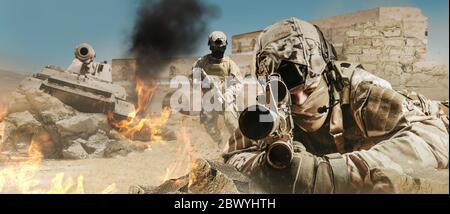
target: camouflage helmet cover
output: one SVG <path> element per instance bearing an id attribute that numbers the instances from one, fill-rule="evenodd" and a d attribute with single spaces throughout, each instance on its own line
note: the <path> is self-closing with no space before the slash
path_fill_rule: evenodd
<path id="1" fill-rule="evenodd" d="M 268 75 L 276 71 L 282 60 L 306 66 L 308 70 L 305 83 L 306 88 L 315 88 L 319 83 L 321 78 L 320 77 L 326 66 L 326 62 L 322 54 L 322 43 L 318 31 L 314 25 L 305 21 L 295 18 L 290 18 L 278 22 L 265 29 L 260 35 L 256 44 L 255 51 L 256 51 L 254 61 L 256 76 Z"/>
<path id="2" fill-rule="evenodd" d="M 227 45 L 227 37 L 224 32 L 219 31 L 215 31 L 211 33 L 208 38 L 208 45 L 210 46 L 215 45 L 219 47 L 223 47 Z"/>

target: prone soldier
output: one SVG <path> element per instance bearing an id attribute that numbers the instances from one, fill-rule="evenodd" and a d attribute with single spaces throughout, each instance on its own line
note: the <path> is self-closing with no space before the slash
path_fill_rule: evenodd
<path id="1" fill-rule="evenodd" d="M 421 95 L 394 91 L 391 87 L 390 83 L 366 71 L 360 64 L 336 60 L 334 48 L 325 38 L 318 27 L 297 18 L 290 18 L 278 22 L 266 28 L 258 38 L 255 55 L 255 74 L 268 80 L 269 102 L 274 107 L 257 106 L 243 111 L 239 119 L 239 127 L 229 141 L 224 156 L 225 161 L 268 187 L 270 191 L 278 193 L 346 193 L 371 192 L 399 192 L 399 186 L 395 181 L 387 179 L 390 172 L 401 174 L 417 170 L 440 169 L 448 169 L 449 140 L 448 127 L 448 110 L 439 102 L 429 100 Z M 270 99 L 273 94 L 272 83 L 274 79 L 278 84 L 278 99 Z M 264 121 L 260 119 L 267 117 L 272 120 Z"/>

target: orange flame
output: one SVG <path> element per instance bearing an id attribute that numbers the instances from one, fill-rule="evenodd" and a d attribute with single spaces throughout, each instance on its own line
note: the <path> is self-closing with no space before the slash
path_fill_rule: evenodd
<path id="1" fill-rule="evenodd" d="M 145 84 L 141 79 L 137 78 L 136 79 L 136 93 L 138 97 L 137 102 L 137 107 L 135 112 L 138 113 L 144 112 L 149 103 L 153 95 L 153 93 L 156 87 L 154 83 L 150 83 L 149 85 Z"/>
<path id="2" fill-rule="evenodd" d="M 128 115 L 128 119 L 124 120 L 118 121 L 114 119 L 112 113 L 109 113 L 108 116 L 110 123 L 118 129 L 121 134 L 128 138 L 133 139 L 141 139 L 153 141 L 163 141 L 162 132 L 163 128 L 166 124 L 172 112 L 171 108 L 164 108 L 159 115 L 154 113 L 142 116 L 145 112 L 156 88 L 155 83 L 146 84 L 138 78 L 136 78 L 136 91 L 137 99 L 136 106 L 134 111 Z"/>
<path id="3" fill-rule="evenodd" d="M 181 127 L 177 135 L 177 144 L 182 144 L 176 148 L 178 148 L 176 155 L 177 159 L 166 169 L 166 173 L 163 177 L 163 182 L 169 180 L 175 176 L 179 176 L 180 172 L 186 174 L 190 171 L 191 160 L 194 160 L 195 155 L 193 151 L 191 140 L 191 136 L 185 124 L 182 121 Z"/>
<path id="4" fill-rule="evenodd" d="M 52 143 L 50 136 L 46 132 L 32 139 L 28 151 L 28 158 L 25 162 L 13 163 L 7 163 L 6 167 L 0 171 L 0 193 L 37 193 L 60 194 L 81 194 L 85 193 L 84 186 L 84 178 L 80 175 L 77 179 L 75 183 L 71 177 L 65 178 L 64 173 L 57 173 L 54 177 L 49 188 L 44 188 L 43 185 L 36 175 L 40 168 L 44 156 L 42 152 L 43 147 Z M 117 191 L 115 184 L 111 184 L 101 193 L 112 193 Z"/>

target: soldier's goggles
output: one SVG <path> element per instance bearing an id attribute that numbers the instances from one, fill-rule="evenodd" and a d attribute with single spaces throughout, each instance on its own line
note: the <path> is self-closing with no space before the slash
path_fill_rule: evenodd
<path id="1" fill-rule="evenodd" d="M 227 42 L 224 40 L 220 38 L 219 38 L 215 40 L 214 43 L 216 46 L 223 46 L 227 45 Z"/>
<path id="2" fill-rule="evenodd" d="M 288 61 L 283 60 L 276 71 L 281 77 L 281 78 L 286 85 L 289 91 L 290 90 L 291 90 L 304 85 L 306 80 L 307 74 L 307 66 L 290 62 Z"/>

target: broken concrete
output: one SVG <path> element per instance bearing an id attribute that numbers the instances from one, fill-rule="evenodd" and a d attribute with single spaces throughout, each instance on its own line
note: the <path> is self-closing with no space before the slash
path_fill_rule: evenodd
<path id="1" fill-rule="evenodd" d="M 109 143 L 115 141 L 110 139 L 106 136 L 105 131 L 99 130 L 98 131 L 95 135 L 90 136 L 89 138 L 83 146 L 88 153 L 91 158 L 103 158 L 105 149 L 108 147 Z"/>
<path id="2" fill-rule="evenodd" d="M 62 137 L 73 136 L 79 136 L 86 137 L 95 134 L 98 130 L 109 131 L 110 129 L 106 115 L 102 114 L 79 113 L 74 116 L 67 119 L 62 120 L 55 123 L 58 130 Z"/>
<path id="3" fill-rule="evenodd" d="M 40 132 L 42 132 L 42 124 L 38 121 L 35 118 L 30 112 L 24 111 L 10 114 L 5 118 L 4 125 L 4 130 L 2 138 L 2 143 L 0 147 L 4 150 L 10 150 L 17 153 L 26 153 L 28 147 L 31 142 L 32 138 Z"/>
<path id="4" fill-rule="evenodd" d="M 82 139 L 77 139 L 67 148 L 62 151 L 62 154 L 65 159 L 86 159 L 88 156 L 89 155 L 85 150 L 82 145 L 85 141 Z"/>
<path id="5" fill-rule="evenodd" d="M 40 90 L 36 87 L 38 83 L 32 78 L 27 78 L 19 86 L 13 94 L 8 110 L 3 122 L 4 130 L 1 135 L 0 147 L 0 151 L 18 155 L 26 155 L 31 141 L 44 134 L 48 136 L 50 143 L 46 143 L 46 147 L 53 147 L 46 149 L 50 154 L 43 154 L 45 158 L 60 159 L 58 158 L 77 159 L 112 157 L 119 155 L 125 155 L 133 151 L 142 150 L 143 146 L 136 146 L 136 143 L 130 143 L 130 140 L 125 138 L 118 133 L 110 134 L 113 130 L 109 123 L 106 115 L 95 113 L 82 113 L 63 103 L 58 99 Z M 35 140 L 39 144 L 43 144 L 39 140 Z"/>

